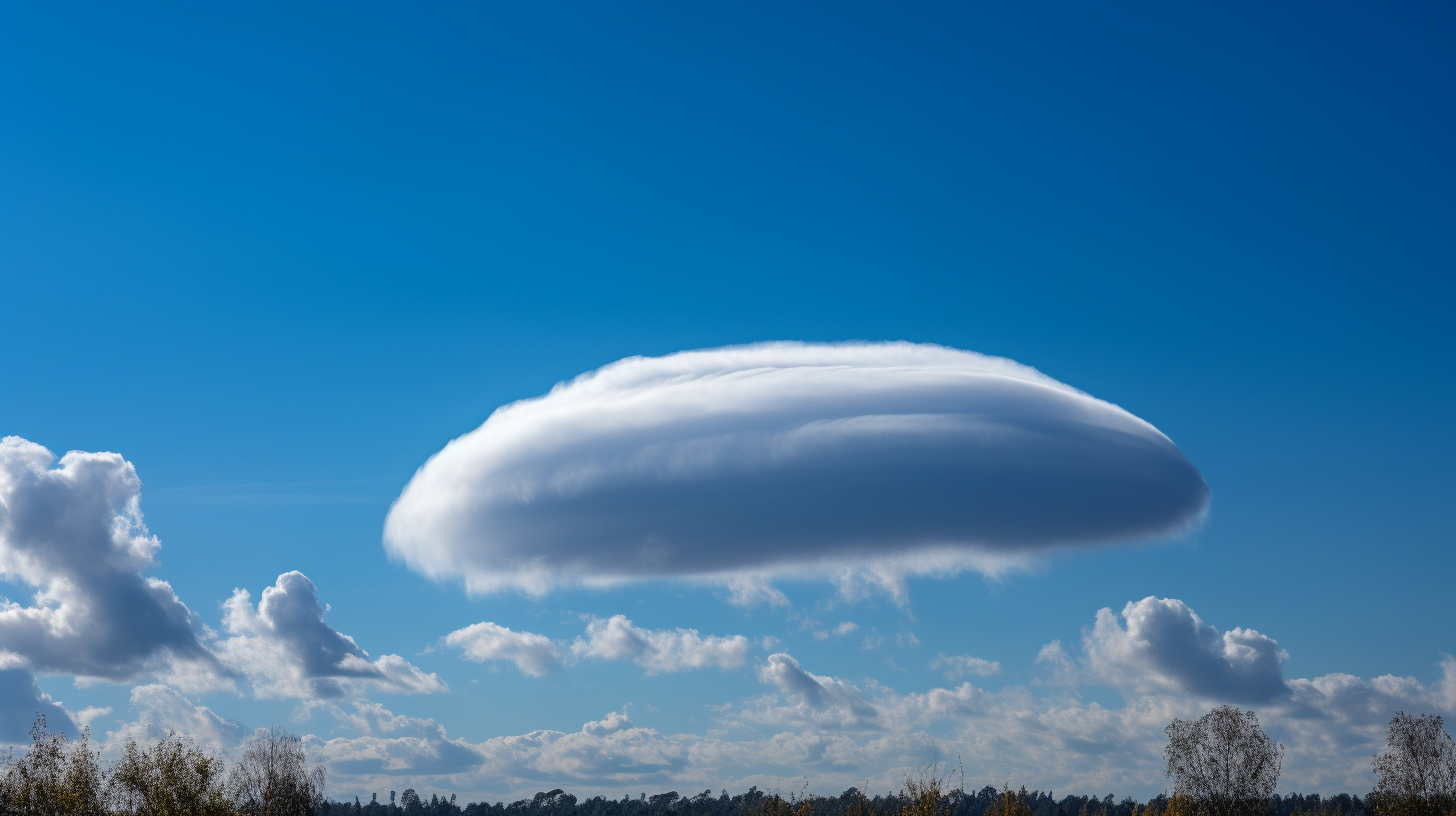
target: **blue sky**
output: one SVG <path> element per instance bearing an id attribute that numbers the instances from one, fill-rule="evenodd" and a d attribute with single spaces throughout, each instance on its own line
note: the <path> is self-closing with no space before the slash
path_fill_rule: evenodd
<path id="1" fill-rule="evenodd" d="M 965 752 L 968 781 L 1144 795 L 1162 790 L 1158 723 L 1224 700 L 1175 671 L 1148 687 L 1096 616 L 1148 598 L 1175 599 L 1219 632 L 1254 628 L 1287 654 L 1275 669 L 1291 690 L 1256 707 L 1292 749 L 1283 789 L 1360 790 L 1380 724 L 1311 697 L 1321 678 L 1358 677 L 1373 706 L 1456 707 L 1455 653 L 1451 302 L 1456 192 L 1453 12 L 1437 4 L 1349 4 L 976 8 L 782 4 L 7 4 L 0 18 L 0 430 L 53 451 L 119 452 L 142 479 L 140 512 L 162 546 L 144 574 L 168 581 L 210 650 L 234 588 L 259 595 L 292 569 L 311 578 L 332 626 L 376 657 L 397 654 L 439 688 L 362 683 L 328 702 L 304 688 L 284 693 L 237 667 L 232 688 L 190 681 L 158 663 L 99 682 L 0 641 L 11 662 L 70 712 L 109 707 L 91 727 L 122 736 L 207 707 L 221 748 L 247 728 L 285 722 L 332 762 L 336 795 L 409 787 L 503 797 L 558 786 L 587 793 L 809 784 L 829 791 L 870 776 L 884 790 L 926 753 L 918 733 Z M 1170 438 L 1206 480 L 1213 499 L 1203 524 L 1185 536 L 1059 552 L 1002 575 L 911 576 L 905 597 L 849 595 L 821 576 L 777 580 L 788 604 L 740 607 L 722 585 L 676 580 L 469 597 L 456 582 L 436 583 L 387 555 L 381 539 L 389 507 L 426 459 L 506 405 L 623 358 L 773 340 L 931 343 L 1012 359 L 1144 419 Z M 731 667 L 656 673 L 628 660 L 569 656 L 591 619 L 623 614 L 644 630 L 688 629 L 752 644 Z M 509 764 L 481 745 L 541 729 L 635 740 L 678 759 L 655 766 Z M 988 712 L 1023 697 L 1032 708 L 1097 707 L 1145 738 L 1120 754 L 1068 752 L 1071 737 L 1012 733 Z M 535 678 L 505 660 L 474 664 L 440 639 L 479 621 L 556 640 L 562 664 Z M 784 683 L 780 655 L 878 708 L 877 730 L 841 722 Z M 360 772 L 411 728 L 485 757 L 455 768 L 408 758 Z M 991 700 L 973 714 L 906 714 L 920 697 L 967 682 Z M 732 753 L 779 734 L 845 750 L 834 764 L 786 737 L 759 766 Z M 999 662 L 1001 673 L 950 678 L 930 665 L 941 652 Z M 0 594 L 25 607 L 41 587 L 10 570 Z M 372 704 L 411 720 L 391 731 L 356 714 Z M 1056 640 L 1069 654 L 1062 681 L 1042 648 Z M 1383 676 L 1413 677 L 1423 690 L 1394 692 Z M 1341 752 L 1318 755 L 1314 734 L 1332 734 Z M 624 709 L 631 722 L 581 730 Z M 874 754 L 872 732 L 904 743 Z M 1025 750 L 979 750 L 1001 738 Z"/>

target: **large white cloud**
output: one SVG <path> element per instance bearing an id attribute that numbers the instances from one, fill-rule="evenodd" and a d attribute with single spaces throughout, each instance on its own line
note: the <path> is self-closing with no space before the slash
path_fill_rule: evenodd
<path id="1" fill-rule="evenodd" d="M 398 655 L 385 655 L 373 661 L 353 638 L 334 629 L 323 620 L 327 608 L 319 601 L 314 583 L 299 571 L 280 574 L 274 586 L 265 588 L 255 609 L 248 591 L 239 588 L 224 605 L 224 628 L 230 636 L 215 645 L 224 663 L 250 680 L 258 697 L 330 698 L 371 689 L 408 693 L 428 693 L 448 690 L 436 674 L 423 672 Z"/>
<path id="2" fill-rule="evenodd" d="M 1202 516 L 1209 492 L 1198 472 L 1163 433 L 1127 412 L 1011 361 L 943 347 L 903 343 L 826 345 L 770 343 L 620 361 L 555 387 L 549 394 L 500 408 L 479 428 L 451 442 L 417 472 L 389 513 L 384 536 L 389 554 L 439 580 L 461 579 L 472 593 L 512 587 L 538 593 L 558 584 L 603 584 L 655 577 L 744 578 L 793 572 L 839 574 L 850 562 L 893 574 L 1001 568 L 1035 552 L 1059 546 L 1141 538 L 1177 532 Z"/>
<path id="3" fill-rule="evenodd" d="M 131 463 L 114 453 L 68 452 L 54 468 L 55 456 L 43 447 L 15 436 L 0 441 L 0 574 L 36 588 L 33 606 L 0 600 L 0 648 L 21 656 L 37 671 L 120 681 L 151 672 L 176 670 L 178 661 L 213 675 L 216 661 L 197 639 L 193 616 L 167 582 L 143 574 L 154 566 L 160 543 L 145 527 L 139 504 L 141 484 Z"/>

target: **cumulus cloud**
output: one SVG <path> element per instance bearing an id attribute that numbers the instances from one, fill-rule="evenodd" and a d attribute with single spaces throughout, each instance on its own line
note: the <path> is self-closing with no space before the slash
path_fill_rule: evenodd
<path id="1" fill-rule="evenodd" d="M 561 584 L 603 585 L 641 579 L 683 577 L 718 580 L 793 574 L 840 576 L 848 565 L 861 565 L 894 592 L 902 575 L 1003 569 L 1047 548 L 1170 534 L 1200 518 L 1209 496 L 1200 474 L 1165 436 L 1136 416 L 1011 361 L 943 347 L 903 343 L 826 345 L 770 343 L 620 361 L 555 387 L 548 395 L 499 408 L 481 427 L 451 442 L 417 472 L 388 514 L 384 544 L 391 555 L 436 580 L 462 580 L 472 593 L 515 588 L 536 594 Z"/>
<path id="2" fill-rule="evenodd" d="M 570 647 L 574 657 L 631 661 L 645 668 L 649 674 L 667 673 L 713 667 L 723 669 L 736 668 L 745 662 L 750 646 L 748 639 L 741 635 L 702 637 L 695 629 L 650 630 L 634 626 L 631 620 L 620 614 L 607 619 L 593 619 L 589 622 L 585 636 L 577 638 Z"/>
<path id="3" fill-rule="evenodd" d="M 522 673 L 535 677 L 545 676 L 560 664 L 560 651 L 550 638 L 536 633 L 515 631 L 491 622 L 481 622 L 450 633 L 442 640 L 446 645 L 461 649 L 467 659 L 477 662 L 506 660 L 513 663 Z"/>
<path id="4" fill-rule="evenodd" d="M 141 483 L 132 464 L 115 453 L 68 452 L 54 468 L 55 456 L 44 447 L 14 436 L 0 440 L 0 574 L 36 589 L 32 606 L 0 600 L 0 649 L 22 656 L 33 670 L 118 681 L 132 679 L 181 660 L 210 674 L 218 667 L 196 636 L 193 616 L 167 582 L 143 574 L 155 566 L 160 542 L 146 529 L 140 508 Z"/>
<path id="5" fill-rule="evenodd" d="M 1220 633 L 1180 600 L 1150 597 L 1124 605 L 1120 619 L 1107 607 L 1097 613 L 1095 626 L 1083 641 L 1088 668 L 1096 676 L 1114 684 L 1143 691 L 1163 690 L 1234 702 L 1265 702 L 1287 694 L 1280 666 L 1286 655 L 1273 639 L 1251 629 L 1236 628 Z"/>
<path id="6" fill-rule="evenodd" d="M 971 675 L 984 677 L 999 674 L 1001 670 L 1001 663 L 967 655 L 949 655 L 942 653 L 930 661 L 929 668 L 937 670 L 942 670 L 948 681 Z"/>
<path id="7" fill-rule="evenodd" d="M 316 585 L 299 571 L 293 571 L 280 575 L 274 586 L 265 588 L 255 610 L 248 592 L 238 588 L 224 606 L 223 628 L 230 636 L 217 642 L 217 652 L 226 665 L 249 678 L 258 697 L 331 698 L 372 688 L 404 693 L 427 693 L 445 691 L 447 686 L 435 674 L 423 672 L 398 655 L 385 655 L 373 661 L 354 639 L 333 629 L 323 619 L 327 609 L 318 599 Z"/>

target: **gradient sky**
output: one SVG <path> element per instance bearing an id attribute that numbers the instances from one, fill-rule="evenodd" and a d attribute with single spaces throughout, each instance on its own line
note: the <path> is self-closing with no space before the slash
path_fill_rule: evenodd
<path id="1" fill-rule="evenodd" d="M 473 745 L 541 729 L 691 743 L 707 754 L 649 770 L 600 758 L 552 776 L 482 764 L 446 773 L 416 759 L 333 768 L 335 796 L 409 788 L 502 798 L 558 786 L 584 793 L 767 787 L 836 790 L 869 776 L 884 791 L 907 769 L 962 750 L 968 782 L 1148 796 L 1162 790 L 1159 723 L 1239 696 L 1172 672 L 1152 687 L 1130 678 L 1141 664 L 1099 639 L 1098 612 L 1150 598 L 1176 599 L 1220 633 L 1244 627 L 1277 641 L 1281 695 L 1254 706 L 1293 750 L 1281 790 L 1366 790 L 1375 723 L 1307 698 L 1342 674 L 1368 689 L 1376 720 L 1397 704 L 1456 716 L 1456 517 L 1452 313 L 1456 236 L 1456 14 L 1447 4 L 1017 5 L 1013 7 L 721 3 L 123 4 L 0 3 L 0 430 L 52 450 L 116 451 L 137 468 L 147 528 L 162 541 L 155 569 L 203 625 L 222 633 L 225 599 L 301 570 L 329 608 L 325 621 L 375 657 L 396 654 L 450 690 L 413 694 L 362 686 L 328 703 L 301 692 L 269 700 L 246 670 L 232 689 L 171 683 L 186 700 L 240 726 L 216 738 L 275 723 L 312 736 L 321 757 L 396 750 L 378 740 L 419 728 Z M 788 605 L 736 606 L 724 587 L 674 582 L 471 598 L 389 559 L 381 542 L 385 515 L 417 467 L 499 407 L 621 358 L 763 341 L 920 341 L 1010 358 L 1152 422 L 1198 467 L 1213 493 L 1207 521 L 1177 540 L 1077 550 L 1001 576 L 912 577 L 906 598 L 850 597 L 828 580 L 780 581 Z M 631 661 L 582 658 L 532 678 L 507 661 L 471 663 L 440 639 L 479 621 L 568 643 L 617 613 L 641 628 L 746 637 L 753 645 L 735 666 L 655 674 Z M 1146 740 L 1105 761 L 1041 733 L 1003 733 L 985 712 L 920 721 L 886 711 L 967 681 L 996 704 L 1141 713 Z M 3 642 L 69 712 L 96 706 L 93 730 L 123 735 L 170 722 L 157 708 L 159 669 L 104 683 L 50 670 Z M 780 653 L 828 685 L 882 707 L 878 730 L 847 725 L 782 682 Z M 940 653 L 999 662 L 1000 674 L 945 678 Z M 374 704 L 413 721 L 394 732 L 342 716 Z M 723 756 L 773 735 L 792 735 L 764 765 Z M 11 574 L 0 594 L 26 607 L 37 588 Z M 831 763 L 804 746 L 818 739 L 849 751 Z M 882 736 L 909 746 L 877 754 L 866 745 Z M 1335 754 L 1314 754 L 1315 734 L 1332 734 Z M 603 720 L 625 710 L 632 730 Z"/>

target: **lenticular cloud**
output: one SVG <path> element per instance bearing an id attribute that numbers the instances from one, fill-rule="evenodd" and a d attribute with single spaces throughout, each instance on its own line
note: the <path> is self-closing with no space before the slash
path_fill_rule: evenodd
<path id="1" fill-rule="evenodd" d="M 547 395 L 501 407 L 479 428 L 449 443 L 417 472 L 390 511 L 385 530 L 386 549 L 413 568 L 436 579 L 461 579 L 472 593 L 514 588 L 537 593 L 558 585 L 615 583 L 652 578 L 724 578 L 841 573 L 857 567 L 911 574 L 1010 564 L 1052 548 L 1175 534 L 1202 516 L 1209 492 L 1199 473 L 1166 436 L 1129 413 L 1009 360 L 932 345 L 770 343 L 625 359 L 557 386 Z"/>

